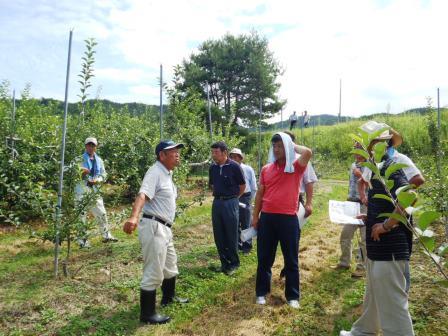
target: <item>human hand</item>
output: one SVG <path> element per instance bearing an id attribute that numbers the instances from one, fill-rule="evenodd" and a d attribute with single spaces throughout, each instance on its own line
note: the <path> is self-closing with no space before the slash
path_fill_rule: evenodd
<path id="1" fill-rule="evenodd" d="M 258 225 L 259 219 L 258 217 L 253 217 L 252 222 L 252 227 L 257 230 L 258 229 Z"/>
<path id="2" fill-rule="evenodd" d="M 125 223 L 123 227 L 123 231 L 128 234 L 130 234 L 136 229 L 137 225 L 137 219 L 133 217 L 130 217 Z"/>
<path id="3" fill-rule="evenodd" d="M 82 176 L 84 176 L 90 173 L 90 170 L 88 168 L 82 167 L 81 168 L 82 172 Z"/>
<path id="4" fill-rule="evenodd" d="M 378 224 L 374 224 L 373 228 L 372 226 L 372 231 L 371 236 L 374 241 L 379 241 L 380 239 L 380 235 L 389 232 L 384 229 L 384 224 L 382 223 L 376 223 Z"/>
<path id="5" fill-rule="evenodd" d="M 305 218 L 309 217 L 312 214 L 313 208 L 311 204 L 305 204 L 304 209 L 305 207 Z"/>

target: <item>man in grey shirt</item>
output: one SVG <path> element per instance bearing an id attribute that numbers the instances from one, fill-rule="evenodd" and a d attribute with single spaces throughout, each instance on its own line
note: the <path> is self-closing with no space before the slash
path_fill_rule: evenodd
<path id="1" fill-rule="evenodd" d="M 123 230 L 130 235 L 136 228 L 139 216 L 143 208 L 143 215 L 138 225 L 139 239 L 141 244 L 144 266 L 141 284 L 140 297 L 141 310 L 140 321 L 144 323 L 159 324 L 168 322 L 170 317 L 158 314 L 155 309 L 156 303 L 156 289 L 161 286 L 162 292 L 162 305 L 166 305 L 175 301 L 184 303 L 188 300 L 175 297 L 175 281 L 178 274 L 177 257 L 173 242 L 173 235 L 171 229 L 175 217 L 177 190 L 172 179 L 172 172 L 180 163 L 179 149 L 185 146 L 169 140 L 159 142 L 156 148 L 157 162 L 149 168 L 143 180 L 142 185 L 134 203 L 131 216 L 124 225 Z"/>

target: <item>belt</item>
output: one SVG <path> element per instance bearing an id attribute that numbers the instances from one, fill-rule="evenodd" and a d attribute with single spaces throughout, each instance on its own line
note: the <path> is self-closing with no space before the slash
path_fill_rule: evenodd
<path id="1" fill-rule="evenodd" d="M 243 194 L 239 197 L 246 197 L 251 196 L 251 192 L 247 192 Z"/>
<path id="2" fill-rule="evenodd" d="M 233 199 L 238 197 L 237 195 L 234 195 L 230 196 L 216 196 L 213 198 L 220 200 L 228 200 Z"/>
<path id="3" fill-rule="evenodd" d="M 143 214 L 143 216 L 141 217 L 154 220 L 170 228 L 171 228 L 172 224 L 158 217 L 153 215 Z"/>

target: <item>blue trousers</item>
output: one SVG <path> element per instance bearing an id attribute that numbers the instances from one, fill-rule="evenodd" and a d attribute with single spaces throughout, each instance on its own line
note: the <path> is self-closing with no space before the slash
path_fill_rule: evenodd
<path id="1" fill-rule="evenodd" d="M 212 205 L 212 221 L 214 238 L 220 259 L 221 263 L 221 267 L 223 271 L 237 268 L 240 265 L 238 253 L 238 237 L 239 215 L 239 201 L 237 197 L 229 200 L 220 200 L 215 198 Z"/>
<path id="2" fill-rule="evenodd" d="M 246 195 L 248 196 L 242 196 L 239 198 L 239 202 L 245 204 L 246 208 L 239 207 L 239 233 L 241 233 L 241 231 L 249 228 L 251 224 L 251 195 Z M 245 242 L 241 242 L 239 238 L 239 249 L 245 252 L 249 252 L 252 248 L 252 239 L 249 240 Z"/>
<path id="3" fill-rule="evenodd" d="M 296 215 L 275 214 L 261 212 L 257 237 L 257 251 L 258 263 L 256 283 L 256 296 L 264 296 L 270 292 L 272 274 L 271 269 L 276 257 L 277 246 L 279 241 L 284 258 L 286 283 L 285 284 L 285 296 L 287 300 L 300 300 L 300 286 L 298 256 L 300 233 L 298 219 Z"/>

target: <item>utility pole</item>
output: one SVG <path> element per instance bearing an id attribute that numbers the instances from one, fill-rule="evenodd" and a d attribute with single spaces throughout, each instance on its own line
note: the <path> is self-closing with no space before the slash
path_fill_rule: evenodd
<path id="1" fill-rule="evenodd" d="M 67 125 L 68 103 L 69 76 L 70 72 L 71 49 L 72 43 L 73 29 L 70 30 L 69 41 L 68 54 L 66 76 L 65 94 L 64 111 L 63 131 L 62 138 L 60 170 L 59 180 L 58 197 L 56 211 L 55 239 L 54 272 L 54 276 L 56 279 L 58 274 L 59 258 L 59 247 L 60 239 L 59 234 L 61 219 L 62 198 L 63 186 L 63 182 L 65 154 L 66 131 Z"/>
<path id="2" fill-rule="evenodd" d="M 260 97 L 259 117 L 258 138 L 258 172 L 260 176 L 261 170 L 261 131 L 262 113 L 262 107 L 263 101 Z"/>

